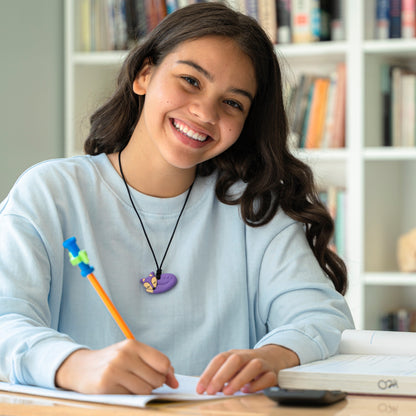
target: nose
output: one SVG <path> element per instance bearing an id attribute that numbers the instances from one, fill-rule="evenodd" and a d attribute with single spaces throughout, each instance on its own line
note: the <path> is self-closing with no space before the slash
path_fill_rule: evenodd
<path id="1" fill-rule="evenodd" d="M 217 104 L 215 100 L 208 98 L 203 99 L 199 98 L 199 99 L 193 101 L 188 110 L 202 122 L 208 123 L 212 124 L 218 121 L 219 117 L 219 109 Z"/>

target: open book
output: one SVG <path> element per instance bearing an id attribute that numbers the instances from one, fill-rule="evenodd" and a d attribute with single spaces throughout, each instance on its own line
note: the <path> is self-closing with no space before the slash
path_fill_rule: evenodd
<path id="1" fill-rule="evenodd" d="M 350 393 L 385 395 L 397 395 L 416 396 L 416 333 L 362 330 L 347 330 L 343 332 L 340 345 L 339 354 L 324 360 L 318 361 L 288 369 L 280 370 L 278 380 L 281 388 L 340 390 Z"/>

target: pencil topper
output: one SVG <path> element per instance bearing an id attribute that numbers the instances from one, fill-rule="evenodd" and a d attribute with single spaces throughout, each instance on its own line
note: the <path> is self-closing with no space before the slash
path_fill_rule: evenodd
<path id="1" fill-rule="evenodd" d="M 85 250 L 80 250 L 76 242 L 76 237 L 71 237 L 66 240 L 63 243 L 64 248 L 68 249 L 70 261 L 73 266 L 78 266 L 81 270 L 81 276 L 86 277 L 94 271 L 94 268 L 89 265 L 89 260 L 87 254 Z"/>

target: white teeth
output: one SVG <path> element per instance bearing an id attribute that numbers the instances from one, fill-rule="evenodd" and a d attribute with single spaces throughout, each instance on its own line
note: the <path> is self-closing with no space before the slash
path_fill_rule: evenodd
<path id="1" fill-rule="evenodd" d="M 177 130 L 178 130 L 190 138 L 198 141 L 202 142 L 206 140 L 208 136 L 194 131 L 187 126 L 180 124 L 175 121 L 174 120 L 173 124 Z"/>

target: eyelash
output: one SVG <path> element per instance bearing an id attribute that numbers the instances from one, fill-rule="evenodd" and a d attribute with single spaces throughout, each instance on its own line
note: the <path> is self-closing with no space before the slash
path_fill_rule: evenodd
<path id="1" fill-rule="evenodd" d="M 196 79 L 190 76 L 182 76 L 182 79 L 192 86 L 198 88 L 200 87 L 199 81 Z M 233 108 L 243 111 L 243 108 L 241 104 L 233 100 L 228 99 L 223 102 L 225 103 Z"/>

